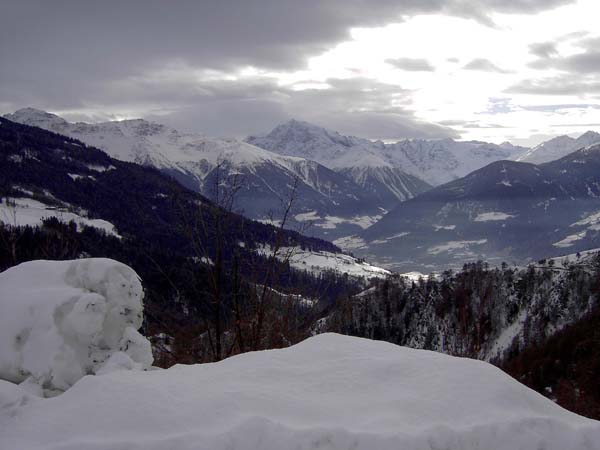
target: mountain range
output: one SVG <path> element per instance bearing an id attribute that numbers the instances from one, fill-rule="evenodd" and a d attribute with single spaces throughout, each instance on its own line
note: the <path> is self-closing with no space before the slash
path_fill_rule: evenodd
<path id="1" fill-rule="evenodd" d="M 247 142 L 281 155 L 301 157 L 316 161 L 339 172 L 348 174 L 359 183 L 369 180 L 386 183 L 391 192 L 399 185 L 385 182 L 391 173 L 408 174 L 421 179 L 434 186 L 459 178 L 494 161 L 516 158 L 528 149 L 507 143 L 499 145 L 476 141 L 456 141 L 452 139 L 431 140 L 417 139 L 408 139 L 392 143 L 387 143 L 350 136 L 345 136 L 308 123 L 293 120 L 278 126 L 265 136 L 250 136 Z M 398 196 L 399 201 L 407 197 Z"/>
<path id="2" fill-rule="evenodd" d="M 369 255 L 398 269 L 420 266 L 421 270 L 428 271 L 460 265 L 467 261 L 480 259 L 498 263 L 503 261 L 520 263 L 547 256 L 554 256 L 600 247 L 600 144 L 579 150 L 555 161 L 539 165 L 513 161 L 497 161 L 458 180 L 435 188 L 413 199 L 401 203 L 374 225 L 359 235 L 335 241 L 363 255 Z"/>
<path id="3" fill-rule="evenodd" d="M 600 133 L 592 131 L 588 131 L 577 138 L 573 138 L 569 136 L 559 136 L 544 142 L 528 150 L 524 153 L 516 158 L 517 161 L 539 164 L 559 159 L 574 151 L 596 144 L 600 143 Z"/>
<path id="4" fill-rule="evenodd" d="M 362 255 L 368 255 L 394 268 L 419 266 L 425 270 L 480 257 L 521 260 L 540 254 L 551 255 L 566 247 L 583 248 L 594 235 L 592 229 L 580 239 L 570 238 L 579 228 L 574 224 L 594 212 L 595 178 L 590 172 L 582 194 L 574 185 L 585 181 L 579 177 L 590 156 L 585 153 L 573 167 L 553 169 L 559 163 L 532 164 L 560 158 L 600 140 L 600 134 L 590 131 L 576 139 L 567 136 L 557 137 L 530 149 L 505 143 L 499 145 L 477 141 L 433 140 L 410 139 L 389 143 L 342 135 L 306 122 L 291 120 L 260 136 L 250 136 L 245 141 L 208 137 L 198 133 L 184 133 L 167 126 L 139 119 L 91 124 L 81 122 L 71 123 L 56 115 L 31 108 L 25 108 L 4 116 L 9 120 L 46 129 L 71 137 L 106 151 L 113 158 L 153 167 L 211 199 L 222 201 L 228 192 L 236 191 L 233 209 L 250 218 L 276 224 L 286 202 L 296 185 L 294 205 L 287 226 L 304 229 L 305 234 L 324 238 Z"/>
<path id="5" fill-rule="evenodd" d="M 210 138 L 201 134 L 183 133 L 167 126 L 139 119 L 92 124 L 68 122 L 59 116 L 31 108 L 25 108 L 4 116 L 11 121 L 38 127 L 71 137 L 103 150 L 114 158 L 157 168 L 173 177 L 185 186 L 216 200 L 236 190 L 233 209 L 253 219 L 276 223 L 295 186 L 294 210 L 289 222 L 290 226 L 304 227 L 308 222 L 315 222 L 311 234 L 332 239 L 341 235 L 360 231 L 373 223 L 400 200 L 408 199 L 430 188 L 427 183 L 397 170 L 389 175 L 395 191 L 391 194 L 386 186 L 368 181 L 360 184 L 345 174 L 337 172 L 315 161 L 299 157 L 281 155 L 235 139 Z"/>

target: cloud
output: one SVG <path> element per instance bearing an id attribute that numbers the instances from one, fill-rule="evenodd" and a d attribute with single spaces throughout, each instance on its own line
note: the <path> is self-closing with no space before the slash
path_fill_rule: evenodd
<path id="1" fill-rule="evenodd" d="M 484 58 L 476 58 L 471 61 L 464 66 L 463 69 L 468 70 L 489 72 L 493 72 L 505 74 L 512 72 L 503 69 L 497 66 L 489 60 Z"/>
<path id="2" fill-rule="evenodd" d="M 409 108 L 411 92 L 396 86 L 365 78 L 348 79 L 330 79 L 326 82 L 329 88 L 296 90 L 290 87 L 280 87 L 275 81 L 257 80 L 252 82 L 236 81 L 208 81 L 202 84 L 202 93 L 196 97 L 192 96 L 184 107 L 166 114 L 149 114 L 145 118 L 215 135 L 229 134 L 241 137 L 266 131 L 291 118 L 308 121 L 344 133 L 376 139 L 396 140 L 404 138 L 430 138 L 459 137 L 457 132 L 448 127 L 420 121 Z M 186 92 L 198 90 L 198 86 L 179 87 Z"/>
<path id="3" fill-rule="evenodd" d="M 307 119 L 316 118 L 343 129 L 345 123 L 353 123 L 371 137 L 381 132 L 381 137 L 456 135 L 450 128 L 421 122 L 409 108 L 411 93 L 360 79 L 355 86 L 344 85 L 339 79 L 326 91 L 314 89 L 296 91 L 278 86 L 269 76 L 248 79 L 239 75 L 242 69 L 252 67 L 259 73 L 277 72 L 286 73 L 305 68 L 309 58 L 323 53 L 350 38 L 350 29 L 358 27 L 372 27 L 401 22 L 407 17 L 422 14 L 443 14 L 468 18 L 491 24 L 494 13 L 533 13 L 567 4 L 573 0 L 480 0 L 474 3 L 458 0 L 243 0 L 106 0 L 95 2 L 75 0 L 21 0 L 2 4 L 0 19 L 0 105 L 6 112 L 27 105 L 91 117 L 121 117 L 146 111 L 148 115 L 163 117 L 183 126 L 223 134 L 235 134 L 262 129 L 273 121 L 298 114 Z M 406 70 L 432 70 L 427 60 L 395 60 Z"/>
<path id="4" fill-rule="evenodd" d="M 410 71 L 435 71 L 435 69 L 430 62 L 425 59 L 415 58 L 398 58 L 394 59 L 386 59 L 385 62 L 401 70 Z"/>
<path id="5" fill-rule="evenodd" d="M 573 95 L 585 95 L 589 94 L 600 93 L 600 80 L 581 77 L 575 79 L 569 75 L 563 75 L 565 76 L 538 78 L 540 79 L 527 79 L 519 82 L 511 86 L 505 90 L 506 93 L 515 94 L 552 95 L 560 95 L 564 96 Z"/>
<path id="6" fill-rule="evenodd" d="M 556 43 L 551 42 L 543 42 L 539 43 L 535 43 L 530 45 L 530 53 L 541 58 L 547 58 L 558 55 L 558 51 L 555 44 Z"/>
<path id="7" fill-rule="evenodd" d="M 557 112 L 562 110 L 579 109 L 600 109 L 600 104 L 584 103 L 580 103 L 578 104 L 561 104 L 539 105 L 521 105 L 520 108 L 529 111 L 552 112 Z"/>

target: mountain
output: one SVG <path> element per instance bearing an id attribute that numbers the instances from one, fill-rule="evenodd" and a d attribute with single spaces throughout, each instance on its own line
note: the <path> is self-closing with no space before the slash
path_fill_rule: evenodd
<path id="1" fill-rule="evenodd" d="M 198 326 L 198 322 L 214 315 L 214 307 L 209 301 L 215 288 L 214 271 L 221 269 L 223 321 L 229 323 L 233 299 L 240 302 L 250 301 L 257 286 L 271 286 L 269 304 L 274 305 L 288 294 L 294 294 L 293 299 L 311 298 L 311 304 L 332 302 L 339 296 L 356 289 L 372 276 L 385 276 L 385 271 L 340 253 L 339 248 L 324 240 L 306 237 L 296 232 L 253 221 L 220 208 L 204 196 L 188 189 L 156 169 L 114 159 L 103 152 L 74 139 L 38 128 L 19 124 L 0 117 L 0 270 L 25 261 L 40 259 L 75 259 L 83 257 L 103 257 L 118 260 L 132 267 L 144 280 L 147 302 L 151 314 L 145 326 L 175 336 L 185 326 Z M 293 260 L 291 264 L 270 250 L 280 245 Z M 310 263 L 304 265 L 300 255 Z M 298 323 L 307 323 L 303 317 Z"/>
<path id="2" fill-rule="evenodd" d="M 87 144 L 101 149 L 114 158 L 157 168 L 173 177 L 187 187 L 201 193 L 214 200 L 230 191 L 236 191 L 234 209 L 253 219 L 268 220 L 281 214 L 284 205 L 298 179 L 293 213 L 289 226 L 305 226 L 307 214 L 315 223 L 312 234 L 332 238 L 361 230 L 381 216 L 383 211 L 392 207 L 396 202 L 377 193 L 376 188 L 366 180 L 361 186 L 347 176 L 304 158 L 282 156 L 234 139 L 216 139 L 197 134 L 179 132 L 173 128 L 139 119 L 92 124 L 82 123 L 70 123 L 56 115 L 30 108 L 25 108 L 5 116 L 8 120 L 45 129 L 77 139 Z M 427 189 L 427 185 L 408 179 L 405 184 L 417 192 Z"/>
<path id="3" fill-rule="evenodd" d="M 361 255 L 371 255 L 395 268 L 428 271 L 441 269 L 445 266 L 459 266 L 468 260 L 484 259 L 490 262 L 519 262 L 583 250 L 600 246 L 600 145 L 575 152 L 559 160 L 538 166 L 528 163 L 505 161 L 495 162 L 460 179 L 435 188 L 411 200 L 401 203 L 378 222 L 359 235 L 335 241 Z"/>
<path id="4" fill-rule="evenodd" d="M 540 144 L 533 148 L 528 150 L 523 154 L 516 158 L 517 161 L 539 164 L 559 159 L 574 151 L 587 147 L 591 145 L 600 143 L 600 134 L 593 131 L 588 131 L 576 139 L 565 135 L 556 137 Z"/>
<path id="5" fill-rule="evenodd" d="M 278 126 L 265 136 L 250 136 L 246 141 L 264 149 L 284 155 L 302 157 L 317 161 L 326 166 L 340 172 L 351 174 L 357 183 L 361 178 L 376 181 L 388 187 L 389 192 L 401 201 L 413 197 L 405 194 L 415 190 L 405 188 L 409 175 L 433 185 L 438 185 L 461 177 L 496 160 L 511 159 L 527 149 L 506 144 L 498 145 L 475 141 L 460 142 L 449 139 L 435 140 L 409 139 L 390 144 L 340 134 L 305 122 L 293 120 Z M 389 172 L 395 173 L 395 177 L 390 178 Z"/>

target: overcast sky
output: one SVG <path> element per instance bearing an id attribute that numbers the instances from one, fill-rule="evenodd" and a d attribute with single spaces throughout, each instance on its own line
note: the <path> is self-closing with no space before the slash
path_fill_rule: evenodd
<path id="1" fill-rule="evenodd" d="M 531 144 L 557 134 L 579 134 L 589 129 L 600 130 L 600 0 L 189 0 L 90 1 L 74 0 L 0 0 L 0 113 L 7 113 L 28 105 L 47 110 L 73 120 L 95 121 L 142 117 L 166 123 L 186 131 L 198 131 L 211 135 L 240 137 L 267 131 L 289 118 L 304 120 L 348 134 L 390 140 L 412 137 L 477 139 Z"/>

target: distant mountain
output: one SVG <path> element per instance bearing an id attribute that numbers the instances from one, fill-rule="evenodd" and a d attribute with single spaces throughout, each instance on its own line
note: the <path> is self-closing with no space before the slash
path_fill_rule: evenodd
<path id="1" fill-rule="evenodd" d="M 340 172 L 351 174 L 356 181 L 362 179 L 376 180 L 388 187 L 390 193 L 399 192 L 396 196 L 400 201 L 413 197 L 404 195 L 407 177 L 411 175 L 432 185 L 438 185 L 461 177 L 494 161 L 513 158 L 525 151 L 525 148 L 513 146 L 507 143 L 499 145 L 475 141 L 462 142 L 450 139 L 436 140 L 408 139 L 391 144 L 349 136 L 345 136 L 305 122 L 292 120 L 277 127 L 264 136 L 252 136 L 247 139 L 249 143 L 279 154 L 306 158 L 317 161 L 330 168 Z M 390 179 L 389 172 L 393 172 L 395 176 Z M 365 178 L 365 171 L 369 174 Z"/>
<path id="2" fill-rule="evenodd" d="M 359 235 L 335 241 L 361 255 L 369 255 L 398 269 L 420 268 L 424 271 L 437 270 L 446 266 L 456 266 L 471 260 L 482 259 L 492 262 L 522 262 L 526 260 L 575 252 L 586 249 L 600 247 L 600 145 L 575 152 L 559 160 L 538 166 L 528 163 L 505 161 L 495 162 L 460 179 L 435 188 L 415 198 L 400 204 L 375 224 Z"/>
<path id="3" fill-rule="evenodd" d="M 559 136 L 544 142 L 528 150 L 523 154 L 516 158 L 517 161 L 539 164 L 556 160 L 561 158 L 576 150 L 600 143 L 600 134 L 593 131 L 588 131 L 576 139 L 568 136 Z"/>
<path id="4" fill-rule="evenodd" d="M 309 233 L 331 238 L 361 230 L 372 223 L 397 202 L 378 192 L 377 184 L 366 181 L 359 185 L 346 175 L 334 171 L 316 162 L 302 158 L 279 155 L 235 139 L 214 139 L 200 134 L 182 133 L 167 126 L 139 119 L 94 124 L 70 123 L 56 115 L 30 108 L 25 108 L 4 117 L 14 122 L 35 126 L 69 136 L 101 149 L 114 158 L 156 168 L 170 175 L 187 187 L 201 193 L 214 200 L 219 186 L 220 194 L 237 185 L 234 209 L 253 219 L 268 220 L 273 216 L 277 219 L 297 179 L 297 193 L 290 225 L 306 225 L 308 216 L 316 224 Z M 407 196 L 411 197 L 430 187 L 409 177 L 406 181 Z"/>

